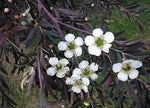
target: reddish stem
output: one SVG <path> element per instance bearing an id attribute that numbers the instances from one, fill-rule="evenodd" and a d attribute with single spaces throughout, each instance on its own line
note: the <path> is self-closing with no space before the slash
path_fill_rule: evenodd
<path id="1" fill-rule="evenodd" d="M 64 40 L 63 34 L 58 24 L 58 20 L 54 17 L 52 15 L 45 7 L 41 2 L 40 0 L 37 0 L 38 3 L 41 8 L 43 8 L 43 9 L 51 19 L 55 25 L 57 30 L 58 31 L 60 35 L 62 40 Z"/>
<path id="2" fill-rule="evenodd" d="M 77 28 L 70 25 L 66 24 L 62 22 L 57 22 L 60 24 L 67 27 L 75 30 L 78 31 L 91 35 L 93 34 L 89 32 L 88 31 Z"/>
<path id="3" fill-rule="evenodd" d="M 69 25 L 57 20 L 57 18 L 52 15 L 45 7 L 41 2 L 42 1 L 38 0 L 37 1 L 39 5 L 39 7 L 40 5 L 42 9 L 43 7 L 43 9 L 52 20 L 54 23 L 56 27 L 56 28 L 61 36 L 63 37 L 62 31 L 61 30 L 58 24 L 60 24 L 67 27 L 72 29 L 78 31 L 91 35 L 93 34 L 85 30 L 74 27 L 70 25 Z M 62 38 L 63 40 L 65 39 L 63 38 Z"/>

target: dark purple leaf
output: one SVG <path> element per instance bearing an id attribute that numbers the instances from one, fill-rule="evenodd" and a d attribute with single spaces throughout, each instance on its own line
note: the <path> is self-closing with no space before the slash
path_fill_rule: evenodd
<path id="1" fill-rule="evenodd" d="M 121 94 L 117 100 L 117 103 L 115 104 L 115 108 L 120 108 L 122 103 L 124 100 L 124 96 L 122 95 Z"/>
<path id="2" fill-rule="evenodd" d="M 144 41 L 142 40 L 131 40 L 133 41 L 128 41 L 124 44 L 127 46 L 130 46 L 135 44 L 142 43 Z"/>
<path id="3" fill-rule="evenodd" d="M 35 31 L 35 28 L 31 29 L 25 41 L 26 44 L 31 38 L 32 38 Z"/>
<path id="4" fill-rule="evenodd" d="M 122 82 L 118 82 L 117 86 L 114 93 L 113 92 L 113 97 L 112 98 L 114 99 L 118 93 L 122 86 Z"/>
<path id="5" fill-rule="evenodd" d="M 7 39 L 7 35 L 5 34 L 3 34 L 0 38 L 0 46 L 3 42 L 4 41 Z"/>
<path id="6" fill-rule="evenodd" d="M 106 90 L 109 86 L 114 78 L 112 74 L 111 77 L 110 75 L 104 83 L 103 86 L 103 90 Z"/>
<path id="7" fill-rule="evenodd" d="M 16 32 L 21 31 L 27 29 L 27 27 L 23 26 L 18 26 L 11 28 L 11 30 Z"/>
<path id="8" fill-rule="evenodd" d="M 70 0 L 67 0 L 68 5 L 71 7 L 72 7 L 72 4 Z"/>
<path id="9" fill-rule="evenodd" d="M 99 97 L 102 102 L 102 103 L 106 102 L 111 105 L 111 102 L 107 100 L 99 89 L 97 89 L 97 92 Z"/>
<path id="10" fill-rule="evenodd" d="M 138 108 L 142 108 L 142 107 L 141 103 L 139 99 L 135 93 L 133 88 L 130 82 L 128 82 L 128 89 L 130 90 L 128 90 L 131 96 L 132 96 L 138 107 Z"/>
<path id="11" fill-rule="evenodd" d="M 39 51 L 37 50 L 36 62 L 36 66 L 38 70 L 38 75 L 40 84 L 40 88 L 42 91 L 43 87 L 43 80 L 41 71 L 40 58 L 39 59 L 40 55 L 39 57 Z"/>

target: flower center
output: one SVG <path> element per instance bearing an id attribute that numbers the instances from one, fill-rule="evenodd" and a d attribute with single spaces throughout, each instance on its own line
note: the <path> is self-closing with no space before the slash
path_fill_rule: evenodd
<path id="1" fill-rule="evenodd" d="M 82 81 L 80 80 L 76 80 L 75 84 L 76 86 L 81 87 L 82 85 Z"/>
<path id="2" fill-rule="evenodd" d="M 83 76 L 88 77 L 89 77 L 91 72 L 89 71 L 91 70 L 85 69 L 83 72 Z"/>
<path id="3" fill-rule="evenodd" d="M 128 72 L 132 69 L 131 68 L 130 64 L 125 64 L 122 69 L 123 71 Z"/>
<path id="4" fill-rule="evenodd" d="M 104 40 L 100 38 L 98 38 L 95 42 L 98 47 L 99 47 L 104 45 Z"/>
<path id="5" fill-rule="evenodd" d="M 75 44 L 71 42 L 71 43 L 68 44 L 69 51 L 70 50 L 76 49 L 75 48 Z"/>
<path id="6" fill-rule="evenodd" d="M 57 63 L 56 68 L 57 71 L 62 69 L 63 68 L 62 64 L 58 64 Z"/>

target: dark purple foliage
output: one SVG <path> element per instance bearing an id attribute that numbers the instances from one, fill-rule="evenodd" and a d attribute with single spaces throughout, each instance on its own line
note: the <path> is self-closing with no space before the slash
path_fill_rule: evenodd
<path id="1" fill-rule="evenodd" d="M 12 4 L 6 0 L 2 0 L 0 3 L 0 62 L 0 92 L 2 96 L 1 107 L 15 107 L 16 103 L 8 96 L 6 90 L 11 94 L 9 87 L 5 81 L 3 74 L 8 74 L 2 64 L 3 59 L 1 58 L 5 57 L 7 62 L 10 63 L 8 51 L 12 54 L 14 58 L 13 64 L 15 64 L 12 70 L 11 69 L 12 74 L 18 71 L 18 74 L 23 71 L 24 68 L 28 66 L 34 67 L 34 71 L 31 76 L 29 80 L 28 91 L 33 87 L 38 87 L 40 90 L 40 106 L 48 108 L 61 102 L 64 102 L 65 105 L 70 105 L 74 108 L 77 108 L 78 106 L 85 107 L 84 103 L 87 99 L 89 102 L 89 107 L 95 108 L 104 107 L 108 105 L 115 105 L 115 108 L 130 107 L 148 108 L 150 105 L 149 100 L 150 102 L 150 87 L 149 83 L 150 79 L 149 75 L 150 67 L 150 52 L 145 52 L 146 47 L 150 45 L 149 43 L 145 43 L 144 40 L 133 40 L 127 41 L 119 38 L 119 36 L 123 34 L 124 31 L 116 31 L 115 36 L 115 40 L 109 54 L 102 53 L 102 56 L 98 57 L 91 56 L 86 52 L 86 48 L 84 46 L 84 57 L 79 57 L 78 60 L 80 61 L 86 59 L 92 61 L 97 62 L 101 68 L 98 72 L 102 79 L 98 82 L 93 82 L 89 88 L 89 94 L 82 92 L 81 94 L 77 94 L 68 91 L 69 87 L 66 85 L 64 80 L 56 77 L 51 77 L 46 74 L 46 71 L 49 65 L 48 58 L 56 56 L 61 58 L 64 57 L 63 53 L 58 51 L 57 46 L 59 40 L 64 40 L 65 34 L 70 33 L 76 33 L 80 36 L 83 37 L 87 35 L 91 35 L 91 32 L 93 29 L 90 21 L 83 20 L 87 17 L 95 16 L 95 19 L 98 14 L 102 22 L 102 28 L 105 32 L 109 30 L 108 25 L 104 20 L 106 20 L 101 16 L 111 16 L 111 10 L 114 9 L 118 10 L 120 13 L 124 14 L 131 20 L 135 21 L 138 25 L 139 29 L 143 32 L 142 24 L 136 16 L 136 14 L 140 14 L 141 11 L 138 4 L 134 3 L 128 6 L 124 6 L 122 3 L 122 0 L 86 0 L 87 2 L 84 0 L 13 0 Z M 143 67 L 139 69 L 140 73 L 140 77 L 134 80 L 130 80 L 127 82 L 123 82 L 119 81 L 112 71 L 111 66 L 117 62 L 121 62 L 124 57 L 129 58 L 136 59 L 142 61 L 144 65 Z M 33 19 L 31 23 L 21 15 L 28 8 L 30 8 L 30 13 Z M 71 59 L 69 65 L 71 71 L 78 65 L 76 59 Z M 56 100 L 52 102 L 45 99 L 50 95 Z M 11 10 L 7 13 L 3 11 L 6 6 Z M 128 99 L 132 99 L 132 105 L 128 107 Z M 21 25 L 22 20 L 27 24 Z M 18 45 L 22 43 L 24 44 L 22 46 Z M 98 10 L 97 14 L 94 10 Z M 101 104 L 96 100 L 100 100 Z M 140 80 L 144 77 L 145 80 Z"/>

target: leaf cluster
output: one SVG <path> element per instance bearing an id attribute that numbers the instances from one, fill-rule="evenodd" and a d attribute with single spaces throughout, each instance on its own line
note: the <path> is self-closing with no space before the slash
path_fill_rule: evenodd
<path id="1" fill-rule="evenodd" d="M 97 74 L 101 77 L 95 82 L 93 82 L 89 88 L 89 94 L 82 93 L 80 94 L 74 94 L 73 92 L 69 92 L 64 80 L 60 79 L 56 77 L 51 77 L 46 74 L 46 71 L 49 65 L 48 62 L 48 58 L 56 56 L 61 58 L 64 57 L 63 52 L 58 51 L 57 45 L 60 40 L 64 40 L 64 35 L 68 33 L 73 33 L 84 38 L 87 35 L 91 35 L 91 32 L 93 29 L 90 18 L 94 18 L 101 21 L 101 27 L 105 32 L 109 30 L 108 26 L 109 22 L 104 19 L 111 16 L 112 9 L 116 10 L 121 14 L 125 15 L 131 20 L 135 21 L 142 32 L 143 32 L 142 25 L 138 18 L 138 16 L 142 11 L 137 3 L 133 3 L 129 5 L 124 5 L 121 0 L 62 0 L 39 0 L 15 0 L 11 3 L 1 0 L 0 5 L 0 27 L 0 73 L 0 90 L 2 97 L 1 102 L 1 106 L 5 106 L 12 107 L 17 104 L 9 97 L 8 97 L 4 89 L 11 93 L 9 88 L 3 76 L 3 74 L 7 74 L 7 73 L 3 65 L 3 60 L 13 65 L 11 72 L 13 74 L 17 72 L 20 74 L 20 72 L 24 72 L 24 69 L 28 67 L 33 67 L 34 71 L 30 76 L 28 88 L 30 93 L 32 86 L 39 88 L 40 92 L 40 103 L 39 103 L 41 107 L 48 106 L 52 106 L 58 104 L 68 105 L 73 108 L 84 107 L 89 103 L 88 107 L 96 108 L 108 106 L 117 108 L 124 107 L 131 107 L 148 108 L 149 104 L 150 96 L 149 98 L 150 84 L 149 72 L 150 70 L 150 52 L 145 51 L 150 44 L 143 41 L 145 40 L 131 40 L 127 41 L 124 39 L 120 39 L 119 36 L 123 34 L 124 31 L 116 31 L 115 36 L 115 40 L 109 54 L 104 53 L 99 57 L 92 56 L 87 53 L 86 47 L 83 47 L 84 51 L 82 56 L 77 58 L 70 59 L 70 75 L 72 70 L 76 67 L 78 63 L 84 59 L 95 62 L 99 65 L 100 68 Z M 124 58 L 130 59 L 130 58 L 142 61 L 144 65 L 143 67 L 139 69 L 140 73 L 140 78 L 126 82 L 125 83 L 118 80 L 115 74 L 113 73 L 111 68 L 114 63 L 118 62 L 122 62 Z M 24 17 L 21 15 L 30 7 L 30 14 L 34 20 L 30 22 Z M 8 7 L 10 12 L 6 13 L 3 10 Z M 22 20 L 26 22 L 26 25 L 21 25 Z M 53 97 L 54 98 L 51 102 L 49 97 Z M 9 57 L 13 55 L 13 59 Z"/>

